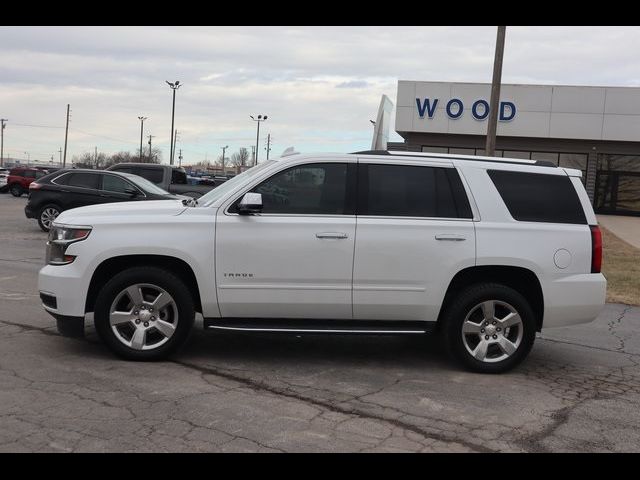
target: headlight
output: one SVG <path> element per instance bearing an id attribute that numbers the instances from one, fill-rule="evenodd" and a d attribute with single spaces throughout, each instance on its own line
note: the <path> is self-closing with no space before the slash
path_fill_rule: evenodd
<path id="1" fill-rule="evenodd" d="M 86 239 L 91 231 L 91 227 L 77 227 L 57 226 L 53 225 L 50 230 L 47 244 L 46 255 L 46 263 L 52 265 L 63 265 L 71 263 L 75 260 L 75 256 L 66 254 L 66 250 L 70 244 Z"/>

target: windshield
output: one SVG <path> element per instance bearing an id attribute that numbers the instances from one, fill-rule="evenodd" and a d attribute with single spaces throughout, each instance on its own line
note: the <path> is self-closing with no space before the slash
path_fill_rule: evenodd
<path id="1" fill-rule="evenodd" d="M 213 189 L 198 199 L 198 206 L 209 206 L 224 195 L 251 177 L 259 173 L 266 167 L 274 163 L 276 160 L 270 160 L 253 167 L 252 167 L 221 184 L 221 185 Z"/>
<path id="2" fill-rule="evenodd" d="M 149 193 L 161 195 L 172 195 L 166 191 L 144 178 L 137 175 L 125 173 L 120 173 L 124 176 L 145 191 Z"/>

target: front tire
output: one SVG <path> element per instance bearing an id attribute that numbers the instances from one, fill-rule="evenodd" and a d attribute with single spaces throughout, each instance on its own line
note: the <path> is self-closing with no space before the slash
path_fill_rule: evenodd
<path id="1" fill-rule="evenodd" d="M 450 354 L 469 370 L 484 373 L 500 373 L 508 371 L 521 363 L 531 350 L 535 339 L 536 325 L 534 313 L 527 300 L 518 292 L 504 285 L 492 283 L 484 283 L 465 288 L 449 305 L 443 319 L 443 329 L 445 341 Z"/>
<path id="2" fill-rule="evenodd" d="M 185 283 L 169 271 L 155 267 L 132 267 L 114 276 L 100 291 L 95 301 L 94 322 L 98 336 L 115 354 L 127 360 L 148 361 L 161 360 L 178 350 L 186 341 L 193 326 L 195 312 L 193 299 Z"/>
<path id="3" fill-rule="evenodd" d="M 52 204 L 49 204 L 40 209 L 38 216 L 38 224 L 41 229 L 45 232 L 49 232 L 49 231 L 53 222 L 61 212 L 60 208 L 56 205 Z"/>
<path id="4" fill-rule="evenodd" d="M 18 184 L 14 184 L 9 189 L 11 194 L 15 197 L 20 197 L 23 193 L 24 192 L 22 186 Z"/>

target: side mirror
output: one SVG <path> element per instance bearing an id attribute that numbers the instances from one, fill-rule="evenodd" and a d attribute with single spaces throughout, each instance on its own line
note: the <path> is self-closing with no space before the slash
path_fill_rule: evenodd
<path id="1" fill-rule="evenodd" d="M 124 192 L 126 194 L 130 195 L 132 198 L 138 196 L 139 194 L 138 190 L 133 188 L 126 188 Z"/>
<path id="2" fill-rule="evenodd" d="M 258 193 L 249 192 L 244 195 L 238 206 L 239 214 L 244 215 L 249 215 L 258 214 L 262 212 L 263 205 L 262 202 L 262 195 Z"/>

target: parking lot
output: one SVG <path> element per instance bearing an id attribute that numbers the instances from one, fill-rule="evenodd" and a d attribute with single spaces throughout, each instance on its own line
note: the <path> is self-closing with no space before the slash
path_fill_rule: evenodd
<path id="1" fill-rule="evenodd" d="M 165 363 L 136 363 L 117 360 L 96 338 L 89 321 L 86 341 L 59 337 L 53 320 L 40 306 L 37 289 L 37 273 L 44 260 L 45 233 L 22 213 L 27 198 L 0 194 L 0 452 L 145 451 L 258 451 L 313 452 L 392 451 L 428 452 L 459 451 L 581 451 L 640 451 L 640 308 L 609 304 L 597 320 L 590 324 L 542 332 L 525 364 L 505 375 L 469 374 L 450 362 L 435 338 L 411 337 L 260 335 L 210 333 L 198 328 L 183 351 Z"/>

